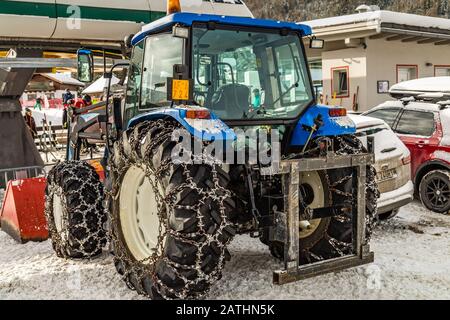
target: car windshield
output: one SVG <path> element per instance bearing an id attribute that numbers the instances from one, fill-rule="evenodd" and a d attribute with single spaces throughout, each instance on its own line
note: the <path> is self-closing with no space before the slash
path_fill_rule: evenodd
<path id="1" fill-rule="evenodd" d="M 294 33 L 283 36 L 280 32 L 274 33 L 219 29 L 210 30 L 202 26 L 193 27 L 193 52 L 192 57 L 193 75 L 195 83 L 194 98 L 199 105 L 209 108 L 219 117 L 224 120 L 265 119 L 291 119 L 297 117 L 313 99 L 313 95 L 300 37 Z"/>

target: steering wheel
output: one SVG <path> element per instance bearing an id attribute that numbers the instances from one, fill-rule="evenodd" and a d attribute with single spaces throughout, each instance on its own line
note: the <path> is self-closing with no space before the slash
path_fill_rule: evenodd
<path id="1" fill-rule="evenodd" d="M 266 115 L 267 113 L 267 112 L 264 105 L 261 105 L 260 107 L 256 109 L 252 107 L 251 106 L 247 115 L 247 113 L 245 114 L 247 119 L 252 119 L 256 117 L 257 116 L 262 115 Z"/>

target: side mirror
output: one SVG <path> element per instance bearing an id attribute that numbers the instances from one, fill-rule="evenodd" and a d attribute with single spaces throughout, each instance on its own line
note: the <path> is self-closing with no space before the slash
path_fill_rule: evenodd
<path id="1" fill-rule="evenodd" d="M 122 99 L 118 98 L 119 97 L 114 97 L 113 100 L 113 111 L 114 123 L 117 131 L 122 131 L 123 120 L 122 115 Z"/>
<path id="2" fill-rule="evenodd" d="M 323 49 L 325 44 L 325 41 L 321 39 L 318 39 L 314 37 L 310 41 L 310 46 L 308 46 L 312 49 Z"/>
<path id="3" fill-rule="evenodd" d="M 94 61 L 92 52 L 89 50 L 83 49 L 81 49 L 77 51 L 77 64 L 78 76 L 78 80 L 85 83 L 88 83 L 93 81 L 94 73 Z"/>

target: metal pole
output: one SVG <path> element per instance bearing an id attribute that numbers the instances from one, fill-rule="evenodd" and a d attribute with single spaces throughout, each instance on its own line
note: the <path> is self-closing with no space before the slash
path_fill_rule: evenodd
<path id="1" fill-rule="evenodd" d="M 353 218 L 354 224 L 356 224 L 356 229 L 354 242 L 356 247 L 355 250 L 356 254 L 360 257 L 362 257 L 362 248 L 364 244 L 365 240 L 366 218 L 365 220 L 366 212 L 366 191 L 365 193 L 367 177 L 366 173 L 367 169 L 366 164 L 362 164 L 356 168 L 357 180 L 356 178 L 357 188 L 357 216 Z"/>
<path id="2" fill-rule="evenodd" d="M 285 252 L 285 268 L 289 271 L 297 271 L 299 267 L 299 198 L 300 170 L 298 162 L 291 163 L 290 174 L 289 174 L 283 176 L 285 188 L 286 188 L 288 198 L 286 202 L 287 209 L 285 210 L 287 213 L 287 226 Z"/>
<path id="3" fill-rule="evenodd" d="M 104 68 L 103 72 L 106 73 L 106 67 L 107 69 L 106 64 L 106 54 L 104 48 L 103 50 L 103 70 Z"/>

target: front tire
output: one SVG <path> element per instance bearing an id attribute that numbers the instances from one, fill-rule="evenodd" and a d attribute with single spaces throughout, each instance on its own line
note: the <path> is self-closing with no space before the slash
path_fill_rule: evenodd
<path id="1" fill-rule="evenodd" d="M 112 212 L 112 238 L 116 269 L 130 288 L 153 299 L 189 299 L 202 297 L 214 282 L 221 278 L 221 272 L 225 263 L 230 257 L 226 247 L 236 232 L 228 221 L 236 207 L 228 190 L 229 176 L 219 166 L 207 164 L 174 164 L 171 156 L 175 143 L 171 141 L 172 132 L 180 127 L 175 122 L 159 120 L 140 124 L 124 133 L 122 140 L 115 144 L 113 157 L 110 161 L 113 187 L 111 200 Z"/>
<path id="2" fill-rule="evenodd" d="M 105 228 L 107 216 L 103 206 L 104 193 L 102 184 L 96 171 L 88 163 L 81 161 L 70 161 L 57 164 L 49 173 L 47 179 L 45 211 L 53 247 L 58 256 L 64 258 L 90 258 L 100 254 L 107 241 L 107 234 Z"/>

